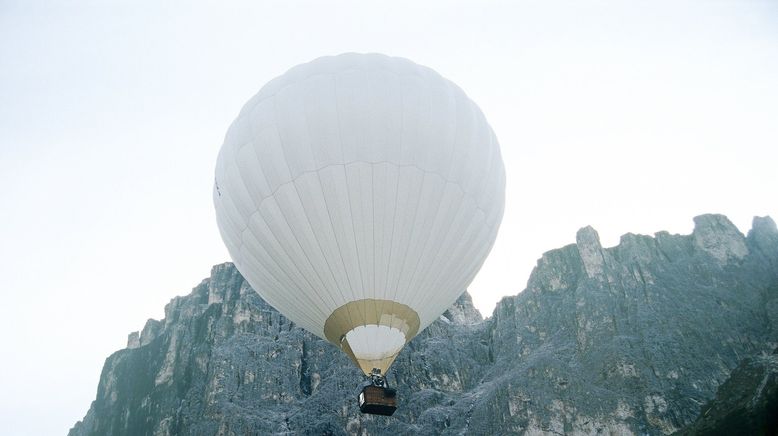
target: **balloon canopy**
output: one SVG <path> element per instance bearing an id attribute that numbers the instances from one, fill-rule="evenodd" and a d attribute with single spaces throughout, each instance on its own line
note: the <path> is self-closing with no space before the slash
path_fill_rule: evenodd
<path id="1" fill-rule="evenodd" d="M 451 306 L 471 282 L 493 245 L 503 213 L 505 177 L 498 141 L 479 108 L 455 85 L 432 70 L 405 59 L 375 54 L 347 54 L 322 58 L 297 66 L 265 85 L 244 107 L 229 129 L 217 160 L 213 194 L 218 226 L 233 261 L 248 283 L 270 304 L 295 323 L 341 348 L 368 375 L 374 367 L 385 373 L 405 344 Z"/>

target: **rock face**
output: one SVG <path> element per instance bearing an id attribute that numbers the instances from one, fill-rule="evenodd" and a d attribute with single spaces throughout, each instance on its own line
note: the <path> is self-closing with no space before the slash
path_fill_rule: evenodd
<path id="1" fill-rule="evenodd" d="M 526 291 L 501 300 L 491 318 L 483 321 L 466 293 L 442 317 L 409 344 L 391 368 L 387 381 L 399 390 L 400 408 L 391 418 L 359 414 L 356 401 L 363 376 L 345 356 L 329 344 L 295 326 L 264 302 L 248 285 L 231 264 L 220 265 L 189 295 L 171 300 L 162 321 L 150 320 L 140 333 L 130 334 L 127 347 L 106 359 L 95 402 L 69 435 L 232 435 L 297 434 L 366 435 L 389 434 L 671 434 L 692 422 L 741 360 L 775 349 L 778 344 L 778 231 L 771 218 L 756 218 L 747 238 L 722 215 L 697 216 L 693 235 L 624 235 L 618 247 L 602 248 L 596 231 L 588 227 L 578 231 L 577 243 L 545 253 L 532 273 Z"/>
<path id="2" fill-rule="evenodd" d="M 728 379 L 717 391 L 715 399 L 703 407 L 703 411 L 697 421 L 677 434 L 681 436 L 686 435 L 716 435 L 720 434 L 733 435 L 737 434 L 752 435 L 778 435 L 778 349 L 771 355 L 764 355 L 748 358 L 735 368 Z"/>

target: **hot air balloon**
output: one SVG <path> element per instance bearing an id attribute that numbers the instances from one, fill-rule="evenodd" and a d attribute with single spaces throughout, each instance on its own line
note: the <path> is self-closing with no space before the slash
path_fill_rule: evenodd
<path id="1" fill-rule="evenodd" d="M 218 228 L 236 267 L 260 296 L 293 322 L 338 347 L 373 381 L 359 397 L 362 412 L 391 414 L 396 406 L 392 390 L 387 389 L 385 374 L 405 344 L 448 309 L 472 281 L 494 243 L 503 214 L 505 177 L 498 141 L 480 109 L 457 86 L 434 71 L 405 59 L 381 54 L 346 54 L 318 59 L 295 67 L 266 84 L 245 106 L 229 128 L 217 159 L 213 194 Z"/>

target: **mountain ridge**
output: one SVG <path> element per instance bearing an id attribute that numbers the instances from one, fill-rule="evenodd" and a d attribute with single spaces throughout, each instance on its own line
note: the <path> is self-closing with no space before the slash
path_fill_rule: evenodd
<path id="1" fill-rule="evenodd" d="M 392 419 L 360 415 L 355 403 L 362 376 L 337 349 L 295 326 L 263 301 L 229 263 L 215 266 L 210 275 L 187 296 L 174 298 L 166 307 L 163 321 L 149 320 L 141 331 L 129 334 L 128 347 L 107 358 L 94 403 L 69 435 L 116 434 L 161 435 L 184 434 L 483 434 L 670 434 L 693 422 L 704 405 L 742 359 L 778 347 L 778 247 L 778 232 L 773 219 L 756 217 L 746 237 L 723 215 L 700 215 L 691 235 L 623 235 L 618 246 L 603 249 L 595 229 L 585 226 L 576 234 L 576 243 L 542 254 L 522 293 L 501 299 L 491 317 L 483 321 L 466 292 L 442 317 L 407 345 L 388 374 L 389 382 L 400 390 L 400 408 Z"/>

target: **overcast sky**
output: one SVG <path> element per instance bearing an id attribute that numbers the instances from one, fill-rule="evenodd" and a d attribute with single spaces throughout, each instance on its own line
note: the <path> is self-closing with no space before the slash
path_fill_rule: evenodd
<path id="1" fill-rule="evenodd" d="M 110 353 L 125 346 L 127 333 L 141 328 L 147 318 L 162 318 L 164 305 L 174 296 L 186 294 L 208 274 L 212 265 L 229 260 L 216 228 L 211 196 L 215 159 L 226 129 L 244 103 L 269 80 L 297 64 L 322 56 L 352 51 L 398 55 L 430 67 L 458 84 L 483 110 L 501 142 L 508 180 L 506 212 L 495 249 L 470 289 L 477 307 L 488 316 L 500 297 L 520 293 L 536 260 L 543 252 L 573 242 L 578 228 L 592 224 L 605 246 L 617 245 L 621 233 L 691 232 L 693 216 L 708 212 L 725 213 L 745 234 L 754 215 L 778 215 L 778 2 L 715 2 L 484 2 L 423 1 L 403 2 L 269 1 L 231 2 L 77 1 L 57 2 L 0 0 L 0 186 L 4 187 L 0 209 L 0 326 L 3 342 L 0 364 L 0 428 L 4 435 L 63 434 L 85 414 L 95 394 L 102 364 Z"/>

